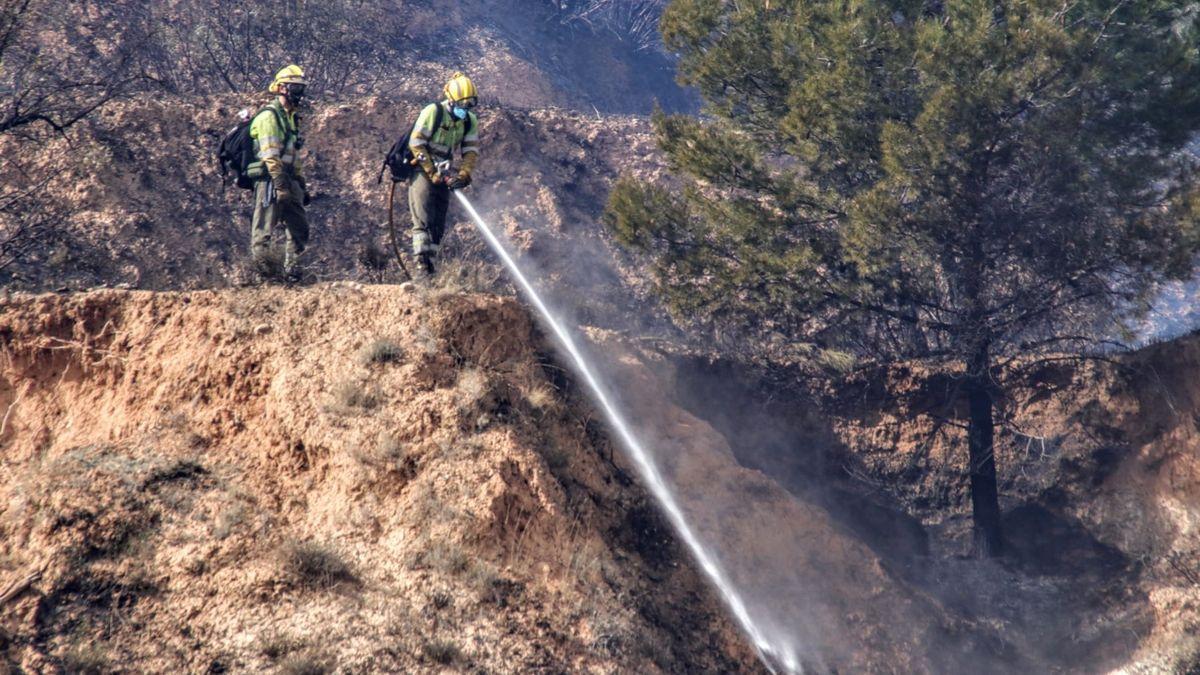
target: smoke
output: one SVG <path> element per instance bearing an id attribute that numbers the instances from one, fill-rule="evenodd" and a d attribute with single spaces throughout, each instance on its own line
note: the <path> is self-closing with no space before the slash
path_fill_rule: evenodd
<path id="1" fill-rule="evenodd" d="M 720 432 L 674 405 L 672 394 L 660 385 L 657 375 L 639 367 L 617 340 L 599 344 L 600 358 L 588 353 L 575 337 L 574 321 L 565 321 L 544 297 L 581 297 L 580 288 L 561 294 L 538 287 L 532 261 L 511 258 L 512 242 L 495 233 L 460 192 L 455 194 L 484 237 L 508 267 L 523 295 L 532 303 L 608 421 L 645 486 L 657 498 L 659 506 L 769 668 L 778 672 L 824 671 L 857 663 L 852 647 L 835 643 L 850 628 L 844 625 L 844 604 L 865 608 L 873 600 L 883 611 L 903 603 L 876 588 L 885 578 L 872 578 L 870 551 L 839 534 L 835 523 L 819 507 L 798 501 L 765 474 L 740 466 Z M 579 263 L 567 266 L 584 278 L 605 278 L 594 269 L 604 257 L 588 246 Z M 897 626 L 894 648 L 917 638 L 899 616 L 876 616 L 871 621 Z M 826 593 L 831 580 L 841 595 Z"/>
<path id="2" fill-rule="evenodd" d="M 761 627 L 714 553 L 697 534 L 671 488 L 665 483 L 657 461 L 629 425 L 626 413 L 619 408 L 592 364 L 594 360 L 583 352 L 572 333 L 548 305 L 504 245 L 461 192 L 457 190 L 454 195 L 469 214 L 483 236 L 511 273 L 525 296 L 536 308 L 539 316 L 563 349 L 638 469 L 638 473 L 701 568 L 718 591 L 740 626 L 744 630 L 767 665 L 773 670 L 779 667 L 790 673 L 800 670 L 794 648 L 778 634 L 769 634 Z"/>
<path id="3" fill-rule="evenodd" d="M 515 122 L 505 139 L 521 145 L 523 162 L 499 181 L 482 180 L 472 197 L 486 219 L 496 218 L 497 235 L 569 333 L 588 338 L 576 345 L 598 378 L 609 385 L 604 397 L 625 415 L 625 423 L 652 466 L 639 472 L 648 491 L 656 480 L 674 501 L 677 517 L 664 507 L 682 541 L 693 538 L 716 573 L 709 576 L 732 589 L 739 602 L 726 601 L 773 668 L 809 672 L 849 671 L 1006 672 L 1109 663 L 1099 645 L 1126 654 L 1132 647 L 1107 623 L 1073 650 L 1062 649 L 1084 618 L 1104 615 L 1101 588 L 1128 573 L 1127 561 L 1100 546 L 1080 523 L 1036 509 L 1017 509 L 1022 519 L 1012 530 L 1016 546 L 1032 551 L 1036 573 L 1022 572 L 1023 558 L 1000 563 L 963 557 L 954 547 L 969 531 L 960 446 L 952 429 L 914 452 L 914 436 L 930 432 L 902 420 L 930 397 L 922 384 L 907 395 L 914 400 L 893 400 L 874 383 L 858 383 L 848 419 L 860 414 L 860 446 L 844 447 L 844 434 L 802 387 L 793 386 L 801 375 L 717 358 L 717 350 L 684 337 L 667 319 L 635 265 L 607 246 L 594 221 L 603 176 L 579 177 L 595 167 L 589 153 L 603 151 L 598 143 L 575 165 L 557 154 L 571 152 L 571 140 L 555 141 Z M 1034 576 L 1052 568 L 1038 537 L 1082 542 L 1072 554 L 1106 572 L 1089 577 L 1058 569 L 1052 579 Z M 484 242 L 461 227 L 453 234 L 448 255 L 494 260 Z M 1001 464 L 1012 471 L 1051 472 L 1054 458 L 1015 462 L 1006 454 Z M 997 452 L 1016 454 L 1022 449 L 1004 439 Z M 1034 481 L 1043 486 L 1059 479 L 1048 472 Z M 639 468 L 630 452 L 629 469 Z"/>

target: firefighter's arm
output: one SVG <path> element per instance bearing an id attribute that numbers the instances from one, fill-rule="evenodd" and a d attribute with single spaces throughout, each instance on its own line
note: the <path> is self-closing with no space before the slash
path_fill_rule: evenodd
<path id="1" fill-rule="evenodd" d="M 263 164 L 273 181 L 284 174 L 284 168 L 281 159 L 284 143 L 284 132 L 280 128 L 274 115 L 267 109 L 258 114 L 252 122 L 250 136 L 256 141 L 258 154 L 258 158 Z"/>
<path id="2" fill-rule="evenodd" d="M 436 167 L 428 147 L 429 142 L 435 133 L 434 124 L 436 113 L 436 104 L 425 107 L 419 115 L 410 137 L 409 145 L 411 153 L 426 176 L 432 181 L 436 179 Z"/>
<path id="3" fill-rule="evenodd" d="M 478 130 L 479 126 L 478 119 L 474 113 L 470 113 L 471 117 L 471 127 L 470 131 L 464 138 L 461 144 L 462 163 L 460 169 L 460 176 L 465 177 L 469 181 L 476 167 L 478 161 L 480 140 Z"/>
<path id="4" fill-rule="evenodd" d="M 464 152 L 462 163 L 460 169 L 460 174 L 464 174 L 468 177 L 472 175 L 476 167 L 478 160 L 478 151 L 471 151 L 469 152 Z"/>

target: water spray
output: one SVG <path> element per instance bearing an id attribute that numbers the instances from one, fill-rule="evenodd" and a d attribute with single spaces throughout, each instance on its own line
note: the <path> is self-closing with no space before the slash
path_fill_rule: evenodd
<path id="1" fill-rule="evenodd" d="M 752 617 L 743 600 L 712 552 L 706 547 L 688 523 L 676 498 L 643 445 L 630 428 L 623 414 L 610 399 L 603 382 L 595 372 L 573 337 L 554 312 L 547 306 L 514 259 L 462 192 L 455 190 L 454 194 L 487 242 L 516 280 L 522 292 L 538 311 L 545 325 L 549 327 L 572 360 L 576 371 L 583 379 L 636 466 L 644 483 L 656 498 L 673 526 L 705 573 L 720 592 L 722 598 L 756 649 L 765 666 L 772 672 L 797 673 L 801 671 L 797 656 L 789 646 L 772 642 Z"/>

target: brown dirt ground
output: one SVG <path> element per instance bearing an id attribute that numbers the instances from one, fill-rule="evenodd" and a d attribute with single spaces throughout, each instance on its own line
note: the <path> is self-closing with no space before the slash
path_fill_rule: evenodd
<path id="1" fill-rule="evenodd" d="M 251 671 L 305 660 L 351 672 L 439 670 L 636 672 L 757 669 L 755 658 L 581 395 L 519 303 L 511 299 L 447 290 L 338 282 L 311 287 L 157 293 L 111 290 L 69 295 L 12 296 L 0 308 L 0 448 L 0 589 L 40 573 L 4 606 L 0 650 L 9 665 L 32 672 L 100 665 L 134 670 Z M 588 333 L 698 531 L 714 544 L 768 626 L 784 625 L 811 667 L 849 672 L 1092 672 L 1125 666 L 1133 672 L 1165 672 L 1194 663 L 1200 604 L 1196 445 L 1200 349 L 1195 338 L 1164 344 L 1111 364 L 1051 365 L 1031 379 L 1020 402 L 1027 437 L 1005 436 L 1000 458 L 1013 555 L 1001 563 L 969 560 L 955 551 L 967 524 L 952 436 L 931 438 L 925 392 L 944 381 L 913 366 L 847 384 L 829 429 L 790 430 L 843 465 L 812 471 L 859 476 L 807 491 L 749 467 L 744 440 L 698 417 L 680 386 L 701 390 L 680 360 L 626 344 L 611 332 Z M 883 491 L 852 484 L 869 476 Z"/>
<path id="2" fill-rule="evenodd" d="M 69 296 L 19 296 L 0 308 L 2 441 L 0 495 L 0 587 L 40 570 L 30 588 L 6 603 L 0 622 L 0 662 L 31 672 L 99 668 L 157 672 L 258 671 L 289 659 L 334 664 L 342 673 L 410 670 L 602 672 L 754 671 L 756 661 L 626 470 L 611 460 L 585 404 L 555 390 L 560 379 L 523 309 L 513 300 L 341 282 L 298 292 L 279 288 L 171 293 L 105 291 Z M 641 527 L 626 527 L 634 513 Z"/>

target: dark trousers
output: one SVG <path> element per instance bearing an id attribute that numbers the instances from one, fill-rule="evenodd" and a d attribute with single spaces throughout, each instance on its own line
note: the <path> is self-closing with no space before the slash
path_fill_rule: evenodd
<path id="1" fill-rule="evenodd" d="M 410 182 L 408 196 L 413 225 L 412 232 L 413 254 L 427 253 L 433 258 L 438 253 L 444 233 L 450 194 L 448 187 L 433 184 L 423 172 L 418 172 Z"/>
<path id="2" fill-rule="evenodd" d="M 298 199 L 302 192 L 298 183 L 294 178 L 289 177 L 290 189 L 295 199 L 287 202 L 281 202 L 276 198 L 267 199 L 271 190 L 271 180 L 262 180 L 257 183 L 254 193 L 255 203 L 252 219 L 251 246 L 252 257 L 256 263 L 265 262 L 272 257 L 272 236 L 282 222 L 285 251 L 285 255 L 296 256 L 306 248 L 309 237 L 309 226 L 304 207 Z"/>

